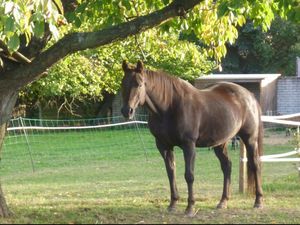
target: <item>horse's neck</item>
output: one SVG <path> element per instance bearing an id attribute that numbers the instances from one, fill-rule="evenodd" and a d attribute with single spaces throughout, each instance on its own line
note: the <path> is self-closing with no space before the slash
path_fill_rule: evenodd
<path id="1" fill-rule="evenodd" d="M 152 97 L 147 94 L 146 97 L 146 103 L 149 109 L 152 113 L 159 114 L 161 113 L 161 109 L 160 111 L 159 106 L 154 102 L 156 101 L 151 100 L 154 98 Z"/>
<path id="2" fill-rule="evenodd" d="M 174 98 L 177 93 L 176 93 L 172 84 L 167 80 L 156 82 L 157 77 L 154 76 L 162 76 L 153 74 L 149 75 L 149 73 L 146 82 L 146 94 L 147 92 L 146 98 L 146 102 L 148 106 L 148 107 L 153 113 L 160 114 L 165 112 L 170 109 L 170 107 L 173 103 Z M 162 83 L 164 82 L 168 82 L 170 83 Z M 149 76 L 152 76 L 151 79 Z"/>

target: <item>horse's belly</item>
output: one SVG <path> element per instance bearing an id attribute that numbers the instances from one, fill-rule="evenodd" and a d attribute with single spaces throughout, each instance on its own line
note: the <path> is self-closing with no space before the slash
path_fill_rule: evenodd
<path id="1" fill-rule="evenodd" d="M 199 147 L 213 147 L 218 146 L 227 142 L 230 138 L 225 138 L 223 139 L 216 140 L 208 139 L 198 139 L 196 142 L 196 146 Z"/>
<path id="2" fill-rule="evenodd" d="M 206 129 L 204 132 L 200 133 L 196 142 L 196 146 L 199 147 L 213 147 L 221 145 L 226 143 L 233 137 L 237 134 L 240 128 L 240 125 L 236 124 L 234 124 L 231 126 L 228 127 L 233 127 L 233 129 L 227 129 L 223 128 L 222 130 L 222 126 L 216 126 L 220 128 L 218 129 Z"/>

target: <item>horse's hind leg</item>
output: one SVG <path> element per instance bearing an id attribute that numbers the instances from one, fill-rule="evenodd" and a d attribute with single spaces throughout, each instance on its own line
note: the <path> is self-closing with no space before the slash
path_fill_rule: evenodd
<path id="1" fill-rule="evenodd" d="M 171 193 L 171 197 L 170 204 L 168 208 L 168 211 L 171 212 L 175 210 L 176 204 L 179 199 L 178 190 L 177 191 L 176 181 L 175 176 L 176 178 L 176 170 L 175 159 L 172 147 L 167 147 L 161 143 L 157 140 L 156 141 L 157 147 L 159 150 L 164 160 L 166 169 L 168 175 Z"/>
<path id="2" fill-rule="evenodd" d="M 248 163 L 247 161 L 248 177 L 248 186 L 251 192 L 255 187 L 256 200 L 255 198 L 254 208 L 262 208 L 263 206 L 263 194 L 261 180 L 261 166 L 259 161 L 258 142 L 258 138 L 252 137 L 247 135 L 241 137 L 245 145 L 247 151 L 247 155 Z"/>
<path id="3" fill-rule="evenodd" d="M 229 198 L 230 191 L 231 175 L 231 170 L 232 164 L 228 156 L 227 147 L 226 149 L 226 144 L 224 144 L 214 147 L 214 149 L 215 153 L 220 162 L 222 171 L 224 176 L 223 187 L 223 193 L 220 201 L 218 205 L 217 204 L 217 208 L 227 208 L 227 202 Z"/>

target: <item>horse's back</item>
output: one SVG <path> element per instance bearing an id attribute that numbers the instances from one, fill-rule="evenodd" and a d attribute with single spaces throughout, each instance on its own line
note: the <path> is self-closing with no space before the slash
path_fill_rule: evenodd
<path id="1" fill-rule="evenodd" d="M 199 112 L 200 123 L 199 124 L 199 138 L 198 140 L 200 147 L 206 144 L 212 146 L 219 144 L 228 140 L 238 133 L 242 129 L 246 127 L 256 129 L 260 114 L 259 105 L 253 94 L 245 88 L 236 84 L 228 82 L 220 82 L 198 92 L 201 99 L 202 108 Z"/>
<path id="2" fill-rule="evenodd" d="M 247 114 L 249 110 L 253 113 L 257 114 L 259 110 L 259 104 L 253 93 L 248 90 L 240 85 L 234 83 L 228 82 L 220 82 L 218 83 L 213 85 L 205 89 L 203 89 L 203 92 L 206 93 L 206 96 L 212 95 L 215 99 L 218 99 L 226 104 L 230 107 L 229 105 L 238 105 L 240 106 L 242 111 Z"/>
<path id="3" fill-rule="evenodd" d="M 218 83 L 211 85 L 204 89 L 202 90 L 204 91 L 208 91 L 214 93 L 219 93 L 223 94 L 234 95 L 242 97 L 247 97 L 253 98 L 254 96 L 250 91 L 243 87 L 237 84 L 230 82 L 218 82 Z"/>

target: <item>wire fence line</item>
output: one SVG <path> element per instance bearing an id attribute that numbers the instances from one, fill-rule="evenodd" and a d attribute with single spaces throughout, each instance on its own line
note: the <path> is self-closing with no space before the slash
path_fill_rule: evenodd
<path id="1" fill-rule="evenodd" d="M 101 157 L 117 157 L 138 155 L 141 154 L 147 157 L 147 151 L 154 150 L 153 139 L 147 128 L 146 116 L 142 115 L 138 115 L 135 121 L 125 121 L 122 117 L 69 120 L 47 120 L 20 118 L 12 119 L 8 125 L 7 134 L 4 143 L 4 153 L 2 157 L 3 163 L 9 161 L 17 167 L 26 168 L 30 167 L 34 171 L 43 166 L 44 162 L 49 162 L 49 157 L 52 157 L 53 166 L 60 166 L 79 163 L 83 160 L 92 160 Z M 5 171 L 5 165 L 1 166 Z"/>
<path id="2" fill-rule="evenodd" d="M 68 151 L 68 149 L 76 149 L 83 152 L 87 149 L 97 149 L 100 154 L 110 152 L 110 149 L 118 146 L 120 151 L 125 146 L 128 148 L 142 148 L 147 159 L 147 153 L 146 148 L 150 149 L 154 148 L 152 139 L 150 145 L 149 140 L 151 136 L 147 128 L 147 115 L 137 115 L 134 121 L 125 121 L 123 117 L 100 118 L 64 120 L 34 119 L 22 118 L 12 119 L 8 125 L 6 138 L 4 144 L 4 149 L 17 148 L 21 148 L 26 149 L 30 159 L 32 169 L 35 170 L 33 154 L 43 148 L 61 150 Z M 286 120 L 296 117 L 300 117 L 300 114 L 273 116 L 262 116 L 263 122 L 276 124 L 294 126 L 298 126 L 298 136 L 300 122 Z M 271 161 L 272 156 L 262 156 L 262 160 Z M 291 154 L 299 154 L 299 145 Z M 119 150 L 113 149 L 115 155 Z M 292 160 L 299 161 L 299 158 Z M 131 141 L 133 137 L 136 141 Z M 281 158 L 276 161 L 282 161 Z"/>
<path id="3" fill-rule="evenodd" d="M 116 163 L 117 160 L 121 161 L 127 159 L 132 160 L 132 164 L 136 163 L 135 159 L 161 167 L 164 175 L 164 164 L 156 148 L 154 138 L 150 133 L 147 123 L 147 116 L 143 115 L 137 115 L 134 121 L 125 121 L 123 117 L 65 120 L 47 120 L 20 118 L 11 120 L 7 130 L 7 134 L 4 143 L 4 149 L 1 162 L 1 173 L 12 174 L 18 172 L 25 172 L 39 171 L 47 169 L 63 169 L 75 168 L 80 170 L 81 165 L 92 164 L 98 164 L 102 162 Z M 217 172 L 213 172 L 211 177 L 202 177 L 202 181 L 213 180 L 219 180 L 222 184 L 222 175 L 219 169 L 219 163 L 214 156 L 209 156 L 209 164 L 214 164 Z M 202 164 L 196 168 L 204 169 L 208 168 L 207 162 L 197 160 L 197 164 Z M 240 156 L 238 151 L 233 151 L 229 154 L 237 159 L 231 159 L 237 162 Z M 273 157 L 265 156 L 265 160 L 273 160 L 282 161 L 277 156 Z M 237 179 L 238 175 L 236 172 L 233 176 L 233 180 Z M 205 156 L 200 150 L 197 154 L 203 154 L 197 158 Z M 292 167 L 286 163 L 284 167 Z M 278 151 L 277 153 L 281 156 L 282 151 Z M 144 169 L 138 164 L 139 170 Z M 177 160 L 182 164 L 183 160 Z M 272 176 L 270 172 L 265 174 Z M 266 168 L 270 167 L 271 171 L 272 164 Z"/>
<path id="4" fill-rule="evenodd" d="M 7 130 L 0 166 L 2 180 L 9 182 L 16 180 L 34 179 L 40 175 L 45 173 L 50 174 L 60 173 L 72 177 L 80 176 L 80 179 L 89 179 L 87 174 L 94 174 L 97 169 L 103 178 L 108 174 L 118 180 L 125 180 L 132 176 L 142 176 L 153 177 L 152 181 L 162 180 L 167 184 L 167 176 L 163 159 L 156 147 L 155 140 L 148 127 L 146 115 L 136 115 L 135 121 L 125 121 L 122 117 L 70 120 L 45 120 L 21 118 L 11 120 Z M 198 158 L 196 172 L 198 185 L 202 187 L 198 189 L 202 194 L 211 192 L 211 184 L 216 188 L 215 192 L 221 192 L 222 188 L 223 178 L 218 159 L 214 155 L 213 151 L 206 149 L 197 149 Z M 175 148 L 177 170 L 179 180 L 183 181 L 183 185 L 185 188 L 184 173 L 184 161 L 182 152 L 179 148 Z M 234 170 L 233 175 L 233 191 L 238 189 L 237 182 L 238 170 Z M 118 174 L 123 174 L 125 169 L 127 174 L 120 178 Z M 238 151 L 234 151 L 233 157 L 237 158 Z M 143 177 L 139 181 L 143 182 Z M 56 181 L 56 178 L 50 178 Z"/>
<path id="5" fill-rule="evenodd" d="M 163 159 L 156 147 L 155 140 L 148 128 L 146 115 L 137 115 L 134 121 L 124 121 L 123 117 L 107 118 L 103 119 L 99 118 L 83 120 L 42 120 L 21 118 L 12 120 L 8 127 L 0 164 L 1 180 L 6 184 L 21 184 L 26 183 L 37 185 L 56 185 L 60 182 L 64 185 L 74 184 L 74 188 L 80 182 L 89 184 L 94 183 L 100 187 L 113 183 L 121 184 L 120 189 L 125 188 L 124 183 L 129 182 L 146 185 L 150 184 L 163 190 L 168 187 L 167 175 Z M 223 178 L 218 159 L 214 156 L 214 152 L 207 149 L 197 149 L 198 157 L 195 172 L 197 179 L 194 186 L 200 196 L 204 195 L 221 194 L 222 190 Z M 179 148 L 175 148 L 176 163 L 178 178 L 178 188 L 186 191 L 186 184 L 184 178 L 184 160 L 182 152 Z M 233 176 L 233 192 L 238 190 L 237 180 L 238 170 L 234 169 Z M 237 160 L 238 150 L 231 155 Z"/>

